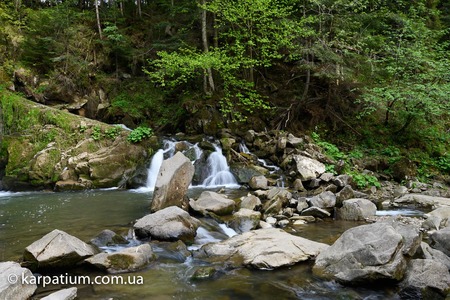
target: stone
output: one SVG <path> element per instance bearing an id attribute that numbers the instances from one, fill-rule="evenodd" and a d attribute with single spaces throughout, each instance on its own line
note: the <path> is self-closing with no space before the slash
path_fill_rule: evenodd
<path id="1" fill-rule="evenodd" d="M 185 242 L 192 243 L 196 235 L 196 231 L 200 224 L 200 223 L 197 219 L 190 216 L 187 212 L 176 206 L 172 206 L 158 211 L 152 214 L 150 214 L 136 221 L 133 227 L 138 238 L 149 238 L 166 241 L 172 241 L 181 240 Z"/>
<path id="2" fill-rule="evenodd" d="M 256 211 L 251 210 L 249 209 L 241 208 L 238 212 L 234 213 L 231 219 L 228 224 L 228 226 L 235 230 L 238 233 L 243 233 L 257 228 L 259 224 L 261 217 L 261 213 Z"/>
<path id="3" fill-rule="evenodd" d="M 333 193 L 329 191 L 326 191 L 309 199 L 310 206 L 312 206 L 322 208 L 331 208 L 335 207 L 336 201 L 336 197 Z"/>
<path id="4" fill-rule="evenodd" d="M 344 200 L 355 198 L 355 194 L 353 189 L 352 189 L 351 185 L 347 185 L 343 187 L 342 190 L 337 193 L 336 194 L 336 207 L 341 207 L 343 203 Z"/>
<path id="5" fill-rule="evenodd" d="M 121 244 L 128 244 L 128 241 L 123 237 L 110 230 L 106 229 L 99 233 L 97 236 L 90 240 L 90 244 L 94 245 L 98 247 L 102 247 L 107 246 Z"/>
<path id="6" fill-rule="evenodd" d="M 431 248 L 427 243 L 423 242 L 422 242 L 417 252 L 420 256 L 420 258 L 429 259 L 434 260 L 446 266 L 449 271 L 450 269 L 450 257 L 446 255 L 441 251 L 436 249 Z"/>
<path id="7" fill-rule="evenodd" d="M 250 231 L 230 238 L 221 242 L 215 243 L 210 243 L 203 246 L 195 256 L 201 258 L 208 258 L 216 261 L 222 259 L 233 267 L 249 266 L 259 269 L 272 269 L 284 266 L 294 265 L 299 262 L 313 259 L 322 251 L 329 247 L 328 245 L 312 241 L 299 237 L 290 234 L 281 229 L 269 228 Z"/>
<path id="8" fill-rule="evenodd" d="M 164 208 L 172 206 L 177 206 L 186 210 L 188 209 L 185 198 L 187 190 L 192 180 L 195 170 L 195 169 L 189 159 L 180 152 L 177 152 L 174 156 L 166 160 L 164 160 L 161 166 L 157 177 L 151 205 L 151 211 L 155 212 Z"/>
<path id="9" fill-rule="evenodd" d="M 300 197 L 298 200 L 297 206 L 296 208 L 299 213 L 301 213 L 301 212 L 309 207 L 309 205 L 307 201 L 307 198 L 303 197 Z"/>
<path id="10" fill-rule="evenodd" d="M 329 182 L 333 180 L 334 179 L 334 175 L 335 174 L 331 173 L 326 172 L 328 173 L 324 173 L 318 178 L 321 180 L 325 182 Z"/>
<path id="11" fill-rule="evenodd" d="M 262 205 L 261 200 L 257 197 L 253 195 L 248 195 L 242 199 L 240 206 L 240 208 L 244 208 L 254 210 L 258 210 L 260 209 Z"/>
<path id="12" fill-rule="evenodd" d="M 450 275 L 448 269 L 443 265 L 433 260 L 425 259 L 414 259 L 409 262 L 405 278 L 403 280 L 400 285 L 401 289 L 399 295 L 401 299 L 445 299 L 447 294 L 450 292 Z"/>
<path id="13" fill-rule="evenodd" d="M 282 208 L 287 206 L 289 202 L 289 201 L 292 197 L 292 194 L 290 192 L 283 188 L 273 188 L 271 189 L 270 189 L 267 195 L 267 199 L 269 199 L 264 203 L 263 204 L 263 211 L 265 215 L 266 216 L 271 215 L 275 215 L 281 212 Z"/>
<path id="14" fill-rule="evenodd" d="M 394 197 L 397 198 L 403 196 L 408 193 L 408 188 L 404 186 L 396 186 L 394 189 Z"/>
<path id="15" fill-rule="evenodd" d="M 303 210 L 301 213 L 302 216 L 312 216 L 316 218 L 324 218 L 329 217 L 331 216 L 330 212 L 318 207 L 310 207 L 308 208 Z"/>
<path id="16" fill-rule="evenodd" d="M 338 188 L 342 188 L 353 183 L 353 180 L 351 176 L 346 174 L 342 174 L 344 175 L 338 175 L 333 181 L 333 182 Z"/>
<path id="17" fill-rule="evenodd" d="M 296 137 L 290 133 L 289 133 L 287 137 L 287 142 L 286 140 L 287 145 L 291 146 L 295 148 L 299 147 L 300 146 L 304 143 L 304 140 L 301 138 Z"/>
<path id="18" fill-rule="evenodd" d="M 75 287 L 70 287 L 72 288 L 68 288 L 64 289 L 54 292 L 49 295 L 42 298 L 40 299 L 43 300 L 72 300 L 76 298 L 77 296 L 77 288 Z"/>
<path id="19" fill-rule="evenodd" d="M 38 269 L 56 269 L 73 267 L 84 259 L 97 253 L 94 247 L 85 243 L 77 238 L 63 231 L 55 229 L 30 245 L 24 250 L 23 259 L 24 263 L 33 270 Z"/>
<path id="20" fill-rule="evenodd" d="M 429 236 L 430 242 L 430 246 L 433 248 L 441 251 L 448 256 L 450 256 L 450 227 L 445 227 L 445 228 L 434 232 Z"/>
<path id="21" fill-rule="evenodd" d="M 425 229 L 429 229 L 438 230 L 444 227 L 446 227 L 450 225 L 450 207 L 440 207 L 424 215 L 426 219 L 423 223 L 423 225 L 422 225 Z"/>
<path id="22" fill-rule="evenodd" d="M 324 164 L 318 161 L 305 156 L 299 155 L 294 155 L 293 158 L 295 162 L 296 171 L 302 181 L 308 181 L 314 179 L 318 177 L 323 173 L 324 173 L 326 169 Z"/>
<path id="23" fill-rule="evenodd" d="M 394 220 L 390 220 L 386 222 L 379 222 L 372 224 L 355 227 L 346 231 L 338 238 L 334 244 L 327 249 L 321 252 L 316 259 L 313 269 L 314 274 L 325 278 L 334 279 L 343 284 L 357 285 L 358 284 L 369 284 L 386 280 L 399 281 L 404 277 L 408 260 L 415 252 L 419 246 L 421 241 L 420 231 L 416 228 L 402 224 Z"/>
<path id="24" fill-rule="evenodd" d="M 343 206 L 337 210 L 337 218 L 342 220 L 355 221 L 363 221 L 370 217 L 375 216 L 377 209 L 376 205 L 368 199 L 354 198 L 356 199 L 351 199 L 343 201 Z"/>
<path id="25" fill-rule="evenodd" d="M 197 200 L 191 199 L 189 203 L 192 209 L 204 215 L 206 215 L 210 212 L 220 216 L 231 215 L 235 207 L 235 203 L 233 200 L 226 198 L 226 196 L 214 192 L 208 191 L 203 191 Z"/>
<path id="26" fill-rule="evenodd" d="M 251 188 L 254 190 L 263 189 L 268 189 L 268 181 L 266 177 L 261 175 L 262 176 L 254 176 L 250 179 L 249 184 L 250 188 Z"/>
<path id="27" fill-rule="evenodd" d="M 37 284 L 23 284 L 21 278 L 32 278 L 33 276 L 32 272 L 29 269 L 21 267 L 19 263 L 8 261 L 6 262 L 0 262 L 0 299 L 5 299 L 24 300 L 28 299 L 33 295 L 37 288 Z"/>
<path id="28" fill-rule="evenodd" d="M 301 180 L 297 178 L 297 179 L 294 180 L 293 185 L 293 189 L 296 191 L 300 191 L 298 192 L 305 191 L 307 190 L 305 189 Z"/>
<path id="29" fill-rule="evenodd" d="M 394 200 L 395 205 L 414 205 L 419 208 L 432 208 L 442 206 L 449 206 L 450 202 L 449 198 L 432 196 L 420 194 L 408 194 L 404 196 Z"/>
<path id="30" fill-rule="evenodd" d="M 271 226 L 275 226 L 277 222 L 277 219 L 273 217 L 267 217 L 265 220 L 265 222 Z"/>
<path id="31" fill-rule="evenodd" d="M 85 262 L 98 268 L 109 273 L 117 273 L 132 272 L 141 269 L 146 266 L 157 257 L 154 254 L 150 245 L 149 244 L 145 244 L 134 247 L 127 248 L 111 253 L 100 253 L 93 256 L 85 260 Z"/>

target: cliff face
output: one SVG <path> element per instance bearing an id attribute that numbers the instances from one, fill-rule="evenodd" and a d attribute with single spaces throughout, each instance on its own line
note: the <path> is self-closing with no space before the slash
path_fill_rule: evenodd
<path id="1" fill-rule="evenodd" d="M 1 109 L 1 142 L 0 163 L 3 188 L 8 190 L 41 189 L 46 188 L 62 190 L 93 188 L 126 187 L 128 182 L 136 175 L 138 167 L 144 165 L 148 157 L 149 142 L 134 144 L 127 141 L 129 131 L 117 126 L 113 126 L 78 116 L 29 101 L 18 96 L 5 91 L 0 91 Z"/>

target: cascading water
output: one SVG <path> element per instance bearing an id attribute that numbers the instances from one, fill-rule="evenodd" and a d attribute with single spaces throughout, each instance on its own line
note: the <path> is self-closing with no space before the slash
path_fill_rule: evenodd
<path id="1" fill-rule="evenodd" d="M 222 153 L 222 149 L 214 143 L 215 152 L 211 153 L 207 161 L 208 169 L 207 178 L 203 181 L 202 186 L 206 187 L 227 186 L 227 187 L 238 186 L 238 185 L 233 175 L 230 171 L 226 158 Z"/>
<path id="2" fill-rule="evenodd" d="M 233 187 L 238 186 L 238 185 L 234 177 L 229 170 L 229 167 L 225 157 L 222 153 L 222 149 L 218 146 L 214 144 L 215 152 L 211 153 L 207 161 L 207 170 L 205 170 L 206 177 L 200 186 L 207 188 L 220 186 Z M 147 180 L 146 187 L 139 189 L 142 191 L 153 191 L 155 187 L 158 173 L 164 159 L 172 157 L 175 153 L 175 149 L 176 141 L 168 140 L 164 140 L 163 144 L 164 144 L 163 148 L 158 150 L 154 155 L 147 173 Z M 203 150 L 198 145 L 198 143 L 194 145 L 188 142 L 182 142 L 187 144 L 188 150 L 183 151 L 184 154 L 188 151 L 193 151 L 195 157 L 191 158 L 193 163 L 202 156 Z"/>

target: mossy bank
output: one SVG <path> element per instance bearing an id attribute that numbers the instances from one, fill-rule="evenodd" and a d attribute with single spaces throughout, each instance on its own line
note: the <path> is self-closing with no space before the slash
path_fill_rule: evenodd
<path id="1" fill-rule="evenodd" d="M 113 126 L 93 120 L 74 115 L 68 112 L 54 109 L 25 99 L 4 89 L 0 89 L 0 123 L 1 141 L 0 164 L 0 176 L 2 180 L 3 189 L 14 190 L 37 189 L 46 189 L 67 190 L 92 188 L 129 187 L 139 172 L 139 167 L 145 164 L 153 150 L 159 147 L 156 137 L 134 144 L 127 139 L 130 132 L 118 126 Z"/>

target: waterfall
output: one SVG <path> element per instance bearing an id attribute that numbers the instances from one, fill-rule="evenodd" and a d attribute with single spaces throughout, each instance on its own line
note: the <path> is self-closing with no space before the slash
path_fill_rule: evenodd
<path id="1" fill-rule="evenodd" d="M 225 157 L 222 153 L 222 149 L 213 143 L 215 151 L 211 153 L 207 160 L 207 170 L 205 170 L 206 177 L 200 186 L 205 188 L 221 186 L 232 187 L 238 186 L 238 185 L 234 177 L 229 170 L 229 167 Z M 172 157 L 175 153 L 175 148 L 177 141 L 169 140 L 163 140 L 163 148 L 158 150 L 153 156 L 147 172 L 147 179 L 146 186 L 139 189 L 138 190 L 142 192 L 154 191 L 159 171 L 162 164 L 163 160 Z M 183 142 L 188 145 L 188 149 L 183 151 L 184 155 L 188 152 L 195 154 L 190 156 L 193 164 L 202 156 L 203 150 L 199 147 L 198 143 L 192 144 L 188 142 Z"/>
<path id="2" fill-rule="evenodd" d="M 227 186 L 229 187 L 238 185 L 233 175 L 230 171 L 226 158 L 222 153 L 222 149 L 214 143 L 215 152 L 211 153 L 207 161 L 208 169 L 207 178 L 203 181 L 202 186 L 206 187 Z"/>

